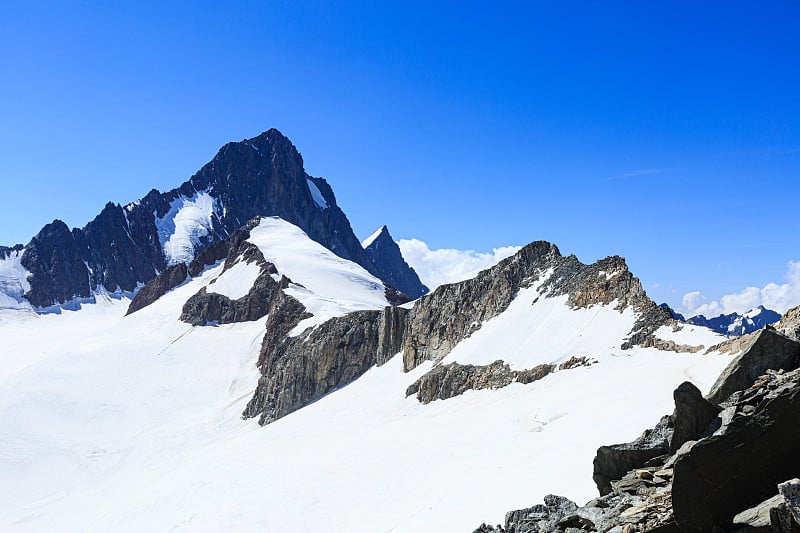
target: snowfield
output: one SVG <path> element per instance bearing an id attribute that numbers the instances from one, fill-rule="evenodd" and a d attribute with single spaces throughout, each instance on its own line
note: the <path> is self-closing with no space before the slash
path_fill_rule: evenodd
<path id="1" fill-rule="evenodd" d="M 318 325 L 333 317 L 360 310 L 379 310 L 388 305 L 385 295 L 385 288 L 382 281 L 357 264 L 342 258 L 308 237 L 300 228 L 277 217 L 263 217 L 258 226 L 251 231 L 248 241 L 256 245 L 266 260 L 276 266 L 278 273 L 292 280 L 294 284 L 287 288 L 285 292 L 299 301 L 315 316 L 304 320 L 291 332 L 296 336 L 309 327 Z"/>
<path id="2" fill-rule="evenodd" d="M 372 532 L 471 531 L 483 522 L 501 523 L 506 511 L 533 505 L 550 493 L 565 495 L 581 504 L 598 495 L 590 475 L 597 446 L 631 440 L 672 410 L 672 390 L 687 379 L 706 392 L 730 356 L 677 354 L 649 349 L 618 350 L 619 335 L 635 317 L 599 306 L 573 312 L 559 299 L 541 299 L 531 306 L 536 290 L 521 291 L 508 310 L 461 343 L 445 361 L 486 363 L 502 357 L 518 369 L 574 354 L 594 357 L 596 365 L 557 372 L 529 385 L 514 384 L 499 390 L 470 391 L 459 397 L 423 405 L 405 395 L 406 388 L 430 368 L 431 362 L 403 374 L 401 356 L 369 371 L 355 382 L 266 427 L 240 417 L 260 378 L 256 365 L 266 320 L 213 327 L 192 327 L 178 320 L 183 302 L 222 273 L 221 263 L 131 316 L 124 316 L 129 300 L 101 297 L 79 310 L 43 316 L 17 310 L 0 310 L 0 479 L 6 490 L 0 502 L 0 531 L 165 531 Z M 279 270 L 308 291 L 306 302 L 321 314 L 344 312 L 335 306 L 340 299 L 360 308 L 381 308 L 382 284 L 354 265 L 309 244 L 283 222 L 266 218 L 249 238 Z M 240 284 L 223 276 L 207 289 L 239 295 L 254 275 L 242 266 Z M 695 338 L 688 329 L 681 332 L 681 341 Z M 300 287 L 291 294 L 303 299 Z M 709 335 L 698 327 L 697 336 Z"/>

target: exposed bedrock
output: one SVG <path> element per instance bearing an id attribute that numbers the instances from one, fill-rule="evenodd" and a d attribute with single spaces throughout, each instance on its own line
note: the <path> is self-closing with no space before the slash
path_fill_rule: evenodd
<path id="1" fill-rule="evenodd" d="M 643 343 L 658 327 L 674 322 L 669 312 L 653 303 L 646 295 L 638 279 L 631 274 L 623 258 L 614 255 L 587 266 L 572 255 L 563 257 L 555 245 L 544 241 L 536 241 L 526 246 L 515 255 L 480 273 L 473 279 L 439 287 L 432 293 L 418 299 L 409 315 L 404 343 L 404 368 L 407 372 L 426 360 L 440 361 L 461 341 L 479 329 L 481 324 L 505 311 L 521 289 L 540 283 L 539 293 L 545 297 L 567 296 L 567 305 L 574 309 L 615 302 L 615 309 L 622 311 L 632 306 L 640 316 L 623 348 Z M 544 280 L 545 273 L 551 274 Z"/>
<path id="2" fill-rule="evenodd" d="M 258 416 L 260 424 L 267 424 L 300 408 L 330 392 L 353 381 L 373 366 L 383 364 L 401 349 L 402 331 L 407 310 L 399 307 L 387 307 L 381 311 L 361 311 L 334 318 L 294 336 L 287 336 L 302 319 L 309 316 L 297 300 L 281 292 L 270 306 L 265 335 L 258 363 L 262 374 L 256 392 L 243 413 L 246 418 Z"/>
<path id="3" fill-rule="evenodd" d="M 495 389 L 507 386 L 512 382 L 529 383 L 541 379 L 554 370 L 556 366 L 547 364 L 539 365 L 531 369 L 518 371 L 512 370 L 503 361 L 499 360 L 489 365 L 477 366 L 454 363 L 437 366 L 422 376 L 407 389 L 406 396 L 414 394 L 421 403 L 428 403 L 434 400 L 451 398 L 459 395 L 468 390 Z"/>

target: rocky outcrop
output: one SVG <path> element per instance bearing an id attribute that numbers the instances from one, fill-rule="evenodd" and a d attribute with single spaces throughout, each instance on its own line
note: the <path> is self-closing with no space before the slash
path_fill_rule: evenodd
<path id="1" fill-rule="evenodd" d="M 775 331 L 765 328 L 749 339 L 749 343 L 738 356 L 737 355 L 717 379 L 708 395 L 710 402 L 721 403 L 736 391 L 741 390 L 751 385 L 759 375 L 763 374 L 768 369 L 778 370 L 796 368 L 800 354 L 800 343 Z"/>
<path id="2" fill-rule="evenodd" d="M 278 273 L 274 264 L 267 262 L 259 248 L 246 240 L 249 236 L 249 228 L 245 227 L 232 238 L 228 250 L 223 271 L 218 277 L 223 275 L 238 262 L 254 263 L 259 266 L 261 271 L 246 295 L 234 300 L 222 294 L 212 292 L 216 278 L 187 300 L 183 307 L 180 319 L 185 322 L 194 325 L 221 324 L 256 320 L 266 315 L 271 304 L 281 290 L 289 286 L 292 281 L 282 275 L 278 282 L 272 277 Z M 259 220 L 254 219 L 253 225 Z"/>
<path id="3" fill-rule="evenodd" d="M 688 441 L 695 440 L 705 436 L 707 430 L 717 418 L 722 408 L 706 400 L 698 388 L 690 382 L 683 382 L 674 392 L 675 411 L 672 417 L 673 421 L 673 431 L 670 441 L 669 452 L 674 454 L 680 447 Z"/>
<path id="4" fill-rule="evenodd" d="M 404 370 L 409 371 L 425 360 L 439 361 L 451 351 L 459 342 L 479 329 L 481 323 L 502 313 L 508 306 L 520 288 L 525 287 L 539 280 L 551 265 L 558 265 L 564 261 L 556 246 L 542 241 L 538 241 L 524 247 L 521 251 L 490 269 L 479 273 L 475 278 L 458 283 L 438 287 L 434 292 L 419 299 L 409 313 L 406 336 L 404 343 Z"/>
<path id="5" fill-rule="evenodd" d="M 151 304 L 169 291 L 177 287 L 183 283 L 189 278 L 188 269 L 185 263 L 180 263 L 168 268 L 162 272 L 138 291 L 129 305 L 126 315 L 129 315 Z"/>
<path id="6" fill-rule="evenodd" d="M 389 306 L 382 311 L 361 311 L 334 318 L 294 336 L 287 335 L 308 315 L 297 300 L 281 292 L 270 307 L 258 365 L 262 375 L 255 393 L 242 415 L 247 418 L 258 416 L 260 424 L 268 424 L 353 381 L 373 366 L 383 364 L 401 349 L 402 332 L 407 309 Z"/>
<path id="7" fill-rule="evenodd" d="M 800 341 L 800 306 L 788 310 L 774 326 L 775 330 L 795 340 Z"/>
<path id="8" fill-rule="evenodd" d="M 271 302 L 281 290 L 289 285 L 290 280 L 283 275 L 279 281 L 275 281 L 271 275 L 277 272 L 271 264 L 272 268 L 263 270 L 248 293 L 239 299 L 233 300 L 222 294 L 207 291 L 206 286 L 187 300 L 182 309 L 180 320 L 195 326 L 251 321 L 264 317 L 267 313 Z"/>
<path id="9" fill-rule="evenodd" d="M 400 291 L 412 299 L 415 299 L 429 292 L 429 288 L 423 285 L 414 269 L 407 264 L 403 257 L 399 247 L 390 234 L 385 224 L 371 239 L 364 248 L 367 255 L 374 266 L 377 276 L 386 283 Z"/>
<path id="10" fill-rule="evenodd" d="M 189 264 L 179 263 L 168 268 L 160 273 L 137 292 L 129 305 L 126 315 L 129 315 L 151 304 L 168 292 L 182 284 L 191 277 L 195 277 L 208 267 L 224 259 L 231 255 L 227 268 L 240 258 L 241 254 L 247 253 L 249 246 L 244 244 L 249 235 L 249 231 L 256 226 L 260 219 L 256 217 L 234 233 L 230 238 L 214 242 L 194 258 Z M 246 260 L 265 263 L 259 252 L 255 257 L 247 256 Z M 229 252 L 233 246 L 233 253 Z"/>
<path id="11" fill-rule="evenodd" d="M 669 312 L 659 307 L 647 297 L 638 279 L 631 274 L 622 258 L 615 256 L 601 260 L 591 265 L 582 264 L 575 256 L 562 256 L 556 246 L 544 241 L 537 241 L 526 246 L 515 255 L 478 274 L 475 278 L 458 283 L 440 286 L 432 293 L 418 299 L 409 315 L 404 347 L 404 367 L 407 372 L 426 360 L 440 361 L 461 341 L 479 329 L 482 323 L 504 312 L 520 290 L 537 284 L 543 297 L 567 296 L 567 305 L 573 308 L 581 308 L 599 304 L 608 305 L 615 301 L 615 309 L 621 311 L 632 306 L 640 316 L 623 348 L 642 344 L 658 327 L 674 322 Z"/>
<path id="12" fill-rule="evenodd" d="M 92 289 L 89 267 L 84 262 L 84 253 L 74 235 L 62 221 L 56 220 L 46 226 L 27 244 L 20 263 L 32 274 L 28 278 L 31 289 L 23 295 L 33 306 L 46 307 L 77 297 L 90 297 Z"/>
<path id="13" fill-rule="evenodd" d="M 646 430 L 640 437 L 629 443 L 601 446 L 598 450 L 593 463 L 593 478 L 601 495 L 606 495 L 612 492 L 612 481 L 621 479 L 628 472 L 636 468 L 640 468 L 656 457 L 665 456 L 669 451 L 669 444 L 672 436 L 673 424 L 672 416 L 664 416 L 654 428 Z"/>
<path id="14" fill-rule="evenodd" d="M 730 529 L 737 514 L 775 495 L 778 483 L 800 475 L 800 442 L 797 438 L 797 425 L 800 420 L 800 370 L 787 373 L 772 372 L 763 376 L 756 385 L 742 392 L 732 405 L 734 412 L 729 423 L 717 433 L 699 441 L 674 463 L 675 474 L 672 486 L 672 502 L 676 524 L 684 531 L 710 531 L 714 526 Z"/>
<path id="15" fill-rule="evenodd" d="M 506 533 L 519 533 L 545 531 L 554 531 L 561 528 L 569 527 L 570 519 L 578 508 L 577 504 L 566 498 L 555 495 L 546 495 L 544 499 L 544 504 L 538 504 L 526 509 L 511 511 L 506 514 L 504 526 L 499 525 L 495 527 L 483 524 L 472 533 L 487 533 L 491 532 Z"/>
<path id="16" fill-rule="evenodd" d="M 277 130 L 272 129 L 252 139 L 225 144 L 213 159 L 179 187 L 163 193 L 153 189 L 142 199 L 125 206 L 109 203 L 98 216 L 84 227 L 71 230 L 59 219 L 46 226 L 25 247 L 21 262 L 30 273 L 30 289 L 24 296 L 33 305 L 40 308 L 66 302 L 76 297 L 88 297 L 102 288 L 108 291 L 134 291 L 141 284 L 145 284 L 176 262 L 165 253 L 164 245 L 170 231 L 171 218 L 185 202 L 196 200 L 200 193 L 207 194 L 213 205 L 206 227 L 195 235 L 187 262 L 207 247 L 230 236 L 247 221 L 256 216 L 277 216 L 301 228 L 313 239 L 342 257 L 353 261 L 380 278 L 379 269 L 360 245 L 345 215 L 337 205 L 333 191 L 324 179 L 308 176 L 303 167 L 303 159 L 292 143 Z M 406 264 L 394 262 L 393 275 L 411 279 L 416 276 Z"/>
<path id="17" fill-rule="evenodd" d="M 0 246 L 0 260 L 8 258 L 13 252 L 19 252 L 25 248 L 22 244 L 18 244 L 11 247 Z"/>
<path id="18" fill-rule="evenodd" d="M 461 394 L 468 390 L 495 389 L 507 386 L 514 381 L 526 384 L 541 379 L 556 369 L 556 365 L 538 365 L 532 369 L 517 371 L 512 369 L 500 359 L 492 364 L 483 366 L 465 365 L 454 363 L 437 366 L 414 382 L 406 391 L 406 397 L 416 393 L 417 400 L 424 404 L 439 399 L 447 399 Z"/>

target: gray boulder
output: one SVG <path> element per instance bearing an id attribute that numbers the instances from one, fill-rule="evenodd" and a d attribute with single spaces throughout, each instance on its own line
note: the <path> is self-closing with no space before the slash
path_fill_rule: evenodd
<path id="1" fill-rule="evenodd" d="M 605 446 L 599 448 L 593 462 L 593 478 L 601 495 L 609 494 L 612 490 L 611 482 L 622 478 L 627 472 L 643 466 L 650 460 L 659 456 L 666 455 L 669 451 L 669 442 L 673 431 L 672 420 L 670 416 L 664 416 L 654 428 L 646 430 L 641 436 L 632 442 L 628 443 Z"/>
<path id="2" fill-rule="evenodd" d="M 700 440 L 688 451 L 675 461 L 672 491 L 672 504 L 676 522 L 686 532 L 710 531 L 715 526 L 731 529 L 735 515 L 773 496 L 777 485 L 788 477 L 800 475 L 800 441 L 797 437 L 797 429 L 800 422 L 800 370 L 789 373 L 768 375 L 757 391 L 746 397 L 753 408 L 734 417 L 724 434 L 717 434 Z"/>
<path id="3" fill-rule="evenodd" d="M 674 428 L 669 449 L 670 453 L 674 453 L 686 442 L 690 440 L 696 440 L 704 434 L 712 422 L 716 420 L 721 408 L 704 399 L 699 389 L 690 382 L 684 382 L 673 393 L 675 403 L 674 422 Z"/>
<path id="4" fill-rule="evenodd" d="M 756 334 L 740 355 L 736 356 L 722 373 L 712 387 L 707 397 L 712 403 L 719 404 L 723 402 L 733 393 L 748 388 L 762 375 L 769 369 L 776 370 L 788 370 L 796 368 L 800 354 L 800 343 L 776 331 L 768 329 L 763 329 Z"/>

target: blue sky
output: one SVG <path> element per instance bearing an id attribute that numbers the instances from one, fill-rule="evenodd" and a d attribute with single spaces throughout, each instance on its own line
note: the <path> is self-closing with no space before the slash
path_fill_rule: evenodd
<path id="1" fill-rule="evenodd" d="M 363 238 L 385 222 L 396 238 L 419 238 L 431 246 L 490 251 L 493 247 L 547 239 L 587 263 L 610 254 L 623 255 L 653 298 L 679 307 L 685 294 L 700 290 L 709 304 L 749 287 L 786 284 L 782 301 L 800 298 L 791 261 L 800 259 L 800 225 L 795 208 L 800 179 L 800 41 L 797 37 L 800 9 L 798 2 L 615 3 L 551 2 L 488 3 L 484 2 L 241 2 L 148 2 L 15 3 L 5 6 L 0 44 L 0 185 L 0 244 L 25 243 L 46 223 L 56 218 L 81 227 L 109 201 L 128 203 L 153 188 L 170 189 L 191 176 L 227 141 L 246 139 L 274 126 L 290 137 L 303 154 L 309 173 L 329 179 L 357 234 Z"/>

